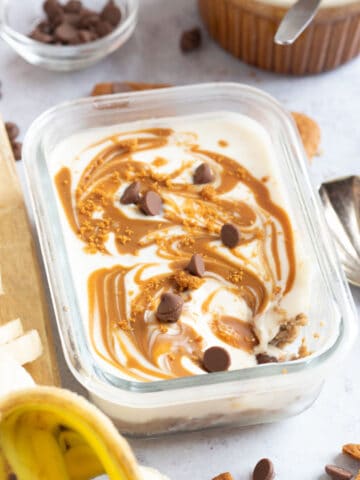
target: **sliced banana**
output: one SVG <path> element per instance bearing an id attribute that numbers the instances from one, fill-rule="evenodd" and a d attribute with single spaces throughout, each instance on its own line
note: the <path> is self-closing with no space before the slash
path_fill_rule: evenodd
<path id="1" fill-rule="evenodd" d="M 0 345 L 6 344 L 19 337 L 23 335 L 24 331 L 22 323 L 20 319 L 15 319 L 1 326 L 0 327 Z"/>
<path id="2" fill-rule="evenodd" d="M 0 346 L 0 355 L 5 354 L 9 355 L 20 365 L 24 365 L 28 363 L 32 362 L 38 358 L 42 354 L 43 350 L 41 340 L 39 334 L 36 330 L 31 330 L 23 335 L 7 343 Z"/>

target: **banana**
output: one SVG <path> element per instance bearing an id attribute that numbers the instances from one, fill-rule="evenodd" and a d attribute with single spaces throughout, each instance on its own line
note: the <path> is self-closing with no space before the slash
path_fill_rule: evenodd
<path id="1" fill-rule="evenodd" d="M 127 442 L 117 431 L 109 419 L 96 408 L 80 396 L 65 390 L 49 387 L 37 387 L 26 390 L 17 391 L 0 400 L 0 480 L 6 480 L 8 471 L 14 472 L 19 480 L 89 480 L 105 472 L 111 480 L 141 480 L 142 476 L 132 452 Z"/>

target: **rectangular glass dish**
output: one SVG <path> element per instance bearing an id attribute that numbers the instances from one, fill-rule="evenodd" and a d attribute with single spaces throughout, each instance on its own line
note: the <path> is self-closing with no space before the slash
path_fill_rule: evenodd
<path id="1" fill-rule="evenodd" d="M 65 357 L 70 369 L 79 382 L 88 390 L 91 397 L 115 422 L 123 433 L 138 435 L 150 435 L 232 424 L 246 425 L 274 421 L 301 412 L 315 400 L 327 375 L 351 345 L 357 335 L 356 318 L 353 302 L 322 214 L 317 194 L 313 191 L 308 177 L 305 154 L 290 115 L 272 98 L 259 90 L 237 84 L 207 84 L 80 100 L 62 105 L 45 113 L 34 122 L 27 135 L 24 146 L 24 157 L 30 194 L 40 243 Z M 236 370 L 164 380 L 141 382 L 120 377 L 95 355 L 90 343 L 80 304 L 88 300 L 83 298 L 74 284 L 74 275 L 65 240 L 52 178 L 54 167 L 50 164 L 54 152 L 63 141 L 75 134 L 107 127 L 148 120 L 155 123 L 162 119 L 173 119 L 191 115 L 213 115 L 219 112 L 244 115 L 260 124 L 268 134 L 275 154 L 277 174 L 285 191 L 286 209 L 294 223 L 297 237 L 313 271 L 313 278 L 306 301 L 310 322 L 300 330 L 311 355 L 285 362 L 252 366 Z M 300 338 L 292 347 L 294 355 L 299 347 Z"/>

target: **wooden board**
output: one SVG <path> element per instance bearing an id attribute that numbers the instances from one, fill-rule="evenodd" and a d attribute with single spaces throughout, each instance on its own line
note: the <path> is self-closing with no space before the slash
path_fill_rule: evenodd
<path id="1" fill-rule="evenodd" d="M 15 166 L 15 162 L 3 122 L 0 117 L 0 271 L 1 285 L 3 292 L 0 296 L 0 325 L 16 318 L 21 318 L 25 330 L 34 329 L 38 330 L 42 340 L 44 351 L 42 356 L 27 367 L 36 382 L 43 385 L 60 385 L 60 379 L 51 330 L 49 311 L 42 276 L 20 185 Z"/>

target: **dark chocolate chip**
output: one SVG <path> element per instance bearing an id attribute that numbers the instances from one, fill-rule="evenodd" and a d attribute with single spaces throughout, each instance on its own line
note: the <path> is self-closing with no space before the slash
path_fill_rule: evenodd
<path id="1" fill-rule="evenodd" d="M 41 29 L 35 28 L 37 29 L 33 30 L 29 37 L 36 41 L 43 43 L 50 44 L 53 42 L 54 38 L 53 36 L 45 33 L 40 30 Z"/>
<path id="2" fill-rule="evenodd" d="M 125 189 L 125 190 L 120 200 L 121 203 L 126 205 L 129 204 L 137 204 L 140 199 L 140 190 L 141 186 L 140 182 L 135 182 L 131 184 Z"/>
<path id="3" fill-rule="evenodd" d="M 206 184 L 211 182 L 214 180 L 214 176 L 208 164 L 204 163 L 200 165 L 200 166 L 196 168 L 193 179 L 195 184 Z"/>
<path id="4" fill-rule="evenodd" d="M 18 142 L 12 142 L 12 144 L 11 144 L 15 160 L 21 160 L 22 156 L 22 143 Z"/>
<path id="5" fill-rule="evenodd" d="M 222 347 L 215 346 L 209 348 L 204 352 L 203 361 L 203 366 L 206 371 L 210 373 L 213 372 L 219 372 L 228 370 L 230 366 L 231 362 L 230 356 L 228 352 Z"/>
<path id="6" fill-rule="evenodd" d="M 79 30 L 78 34 L 80 43 L 88 43 L 92 41 L 96 40 L 97 36 L 95 33 L 88 30 Z"/>
<path id="7" fill-rule="evenodd" d="M 161 297 L 160 303 L 157 310 L 156 315 L 157 319 L 162 322 L 169 323 L 175 323 L 179 318 L 181 314 L 184 302 L 181 296 L 171 293 L 164 293 Z"/>
<path id="8" fill-rule="evenodd" d="M 67 13 L 80 13 L 82 9 L 82 5 L 81 1 L 77 0 L 70 0 L 65 4 L 64 9 L 64 11 Z"/>
<path id="9" fill-rule="evenodd" d="M 239 244 L 241 236 L 240 230 L 234 225 L 229 223 L 222 225 L 221 232 L 221 239 L 224 245 L 230 248 L 234 248 L 235 247 Z"/>
<path id="10" fill-rule="evenodd" d="M 199 28 L 195 28 L 187 31 L 183 31 L 180 42 L 180 47 L 182 51 L 182 52 L 187 53 L 191 52 L 197 49 L 201 46 L 202 40 L 202 36 L 201 31 Z"/>
<path id="11" fill-rule="evenodd" d="M 59 2 L 56 0 L 46 0 L 44 3 L 43 8 L 48 17 L 51 21 L 58 15 L 63 13 L 63 9 Z"/>
<path id="12" fill-rule="evenodd" d="M 16 139 L 18 136 L 20 132 L 19 128 L 15 123 L 11 122 L 6 122 L 5 125 L 6 130 L 9 137 L 12 141 Z"/>
<path id="13" fill-rule="evenodd" d="M 53 28 L 50 22 L 46 21 L 41 21 L 37 27 L 37 30 L 39 30 L 43 33 L 48 35 L 52 35 L 53 31 Z"/>
<path id="14" fill-rule="evenodd" d="M 270 459 L 265 458 L 265 459 L 260 460 L 255 467 L 253 473 L 253 480 L 273 480 L 275 476 L 274 468 L 273 464 Z"/>
<path id="15" fill-rule="evenodd" d="M 325 470 L 326 473 L 334 480 L 350 480 L 352 479 L 354 475 L 349 471 L 337 466 L 333 465 L 326 465 Z"/>
<path id="16" fill-rule="evenodd" d="M 95 27 L 100 21 L 100 19 L 99 15 L 93 12 L 87 12 L 84 14 L 82 14 L 79 23 L 79 28 L 86 29 L 91 27 Z"/>
<path id="17" fill-rule="evenodd" d="M 201 255 L 199 254 L 194 254 L 191 258 L 191 259 L 189 263 L 186 268 L 187 271 L 191 274 L 199 277 L 203 277 L 205 272 L 205 267 L 203 259 Z"/>
<path id="18" fill-rule="evenodd" d="M 55 31 L 55 35 L 56 39 L 65 44 L 74 44 L 78 43 L 79 39 L 78 35 L 78 31 L 75 27 L 68 23 L 62 23 L 57 27 Z"/>
<path id="19" fill-rule="evenodd" d="M 256 359 L 258 364 L 277 363 L 278 361 L 276 357 L 268 355 L 269 354 L 263 353 L 261 353 L 256 355 Z"/>
<path id="20" fill-rule="evenodd" d="M 68 13 L 64 14 L 64 15 L 62 24 L 63 23 L 68 23 L 73 26 L 73 27 L 78 28 L 81 18 L 82 17 L 78 14 L 74 13 Z"/>
<path id="21" fill-rule="evenodd" d="M 109 34 L 113 31 L 113 26 L 108 22 L 104 21 L 100 21 L 96 24 L 95 29 L 96 33 L 100 36 L 98 37 L 104 37 Z"/>
<path id="22" fill-rule="evenodd" d="M 162 205 L 162 201 L 161 198 L 156 192 L 152 191 L 149 191 L 145 193 L 140 202 L 140 207 L 143 212 L 147 215 L 152 216 L 160 214 Z"/>
<path id="23" fill-rule="evenodd" d="M 121 19 L 121 12 L 119 8 L 116 5 L 113 0 L 110 0 L 106 5 L 103 10 L 101 14 L 101 19 L 109 23 L 114 27 L 115 27 L 120 23 Z"/>

